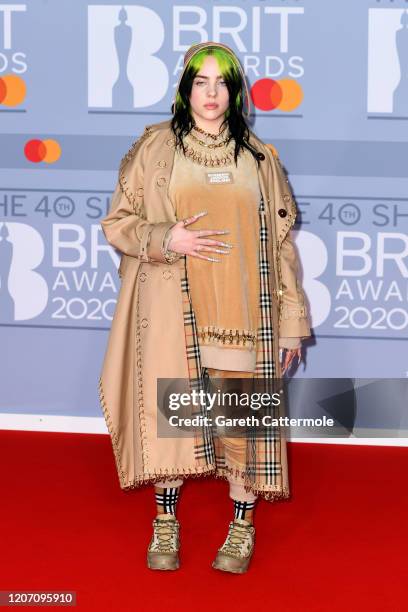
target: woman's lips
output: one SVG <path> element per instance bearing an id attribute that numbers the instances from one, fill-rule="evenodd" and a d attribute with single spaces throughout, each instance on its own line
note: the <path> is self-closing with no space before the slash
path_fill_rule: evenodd
<path id="1" fill-rule="evenodd" d="M 218 104 L 210 103 L 208 104 L 204 104 L 205 108 L 209 109 L 213 109 L 218 108 Z"/>

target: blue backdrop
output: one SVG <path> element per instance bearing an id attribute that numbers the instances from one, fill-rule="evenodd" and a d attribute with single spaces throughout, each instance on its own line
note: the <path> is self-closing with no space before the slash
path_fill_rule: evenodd
<path id="1" fill-rule="evenodd" d="M 119 161 L 146 125 L 167 119 L 185 51 L 192 43 L 210 39 L 226 43 L 238 52 L 252 89 L 254 131 L 265 141 L 274 143 L 287 170 L 300 212 L 295 233 L 315 337 L 307 350 L 307 365 L 298 370 L 296 377 L 405 378 L 408 374 L 407 344 L 408 330 L 408 146 L 408 6 L 404 0 L 304 0 L 142 1 L 136 4 L 58 0 L 54 2 L 32 0 L 24 3 L 0 2 L 0 319 L 1 349 L 0 412 L 7 414 L 101 417 L 97 393 L 98 380 L 119 287 L 118 253 L 106 243 L 100 226 L 116 182 Z"/>

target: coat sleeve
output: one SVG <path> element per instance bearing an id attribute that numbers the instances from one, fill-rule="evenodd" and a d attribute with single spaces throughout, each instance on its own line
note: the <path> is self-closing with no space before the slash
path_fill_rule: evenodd
<path id="1" fill-rule="evenodd" d="M 277 264 L 279 268 L 281 285 L 279 289 L 280 305 L 279 334 L 280 339 L 279 344 L 286 348 L 293 348 L 300 343 L 300 339 L 308 337 L 311 335 L 308 312 L 305 300 L 305 295 L 299 280 L 299 263 L 297 254 L 294 246 L 291 226 L 277 251 L 277 255 L 278 259 Z M 280 175 L 280 183 L 284 185 L 287 184 L 290 191 L 290 188 L 279 159 L 278 153 L 273 145 L 268 145 L 277 162 L 276 166 Z M 296 212 L 296 204 L 291 192 L 293 210 Z M 294 213 L 292 226 L 296 216 Z M 277 197 L 282 196 L 279 193 Z"/>
<path id="2" fill-rule="evenodd" d="M 279 348 L 284 348 L 292 350 L 294 350 L 301 347 L 301 339 L 298 337 L 279 337 Z"/>
<path id="3" fill-rule="evenodd" d="M 183 255 L 179 254 L 170 261 L 166 255 L 169 231 L 175 224 L 173 221 L 167 222 L 151 223 L 143 218 L 143 176 L 144 142 L 151 135 L 147 127 L 139 140 L 134 143 L 129 151 L 121 161 L 117 183 L 110 204 L 109 214 L 101 222 L 102 229 L 106 239 L 110 244 L 126 255 L 137 258 L 144 262 L 151 262 L 171 263 Z"/>
<path id="4" fill-rule="evenodd" d="M 282 281 L 282 289 L 280 317 L 280 332 L 279 334 L 281 338 L 305 338 L 311 335 L 304 292 L 300 284 L 298 273 L 298 260 L 290 230 L 289 230 L 279 249 L 280 264 Z"/>

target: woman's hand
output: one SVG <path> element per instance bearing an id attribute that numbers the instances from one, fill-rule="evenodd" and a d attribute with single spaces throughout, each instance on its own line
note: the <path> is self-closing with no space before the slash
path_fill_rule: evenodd
<path id="1" fill-rule="evenodd" d="M 186 219 L 180 221 L 173 226 L 170 233 L 171 237 L 167 247 L 172 251 L 203 259 L 210 261 L 218 262 L 221 260 L 211 257 L 207 257 L 199 253 L 206 251 L 224 254 L 229 254 L 233 245 L 212 239 L 207 239 L 202 237 L 217 234 L 225 234 L 230 232 L 227 230 L 192 230 L 186 229 L 186 226 L 192 224 L 199 218 L 208 213 L 204 211 Z M 228 250 L 220 250 L 217 246 L 223 246 Z"/>
<path id="2" fill-rule="evenodd" d="M 300 363 L 301 359 L 301 347 L 300 347 L 296 349 L 281 349 L 282 351 L 282 356 L 281 360 L 282 364 L 282 374 L 284 374 L 289 368 L 293 360 L 296 355 L 298 356 L 298 364 Z"/>

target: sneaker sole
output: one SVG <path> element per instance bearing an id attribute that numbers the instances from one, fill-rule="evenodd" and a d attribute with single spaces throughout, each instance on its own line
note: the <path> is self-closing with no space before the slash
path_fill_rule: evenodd
<path id="1" fill-rule="evenodd" d="M 178 558 L 169 558 L 162 555 L 155 557 L 147 555 L 147 568 L 154 570 L 175 570 L 179 569 L 180 565 Z"/>
<path id="2" fill-rule="evenodd" d="M 233 561 L 226 557 L 224 558 L 217 559 L 212 563 L 212 567 L 215 569 L 232 573 L 241 574 L 247 572 L 250 560 L 250 558 L 243 562 L 241 566 L 235 566 L 234 568 Z"/>

